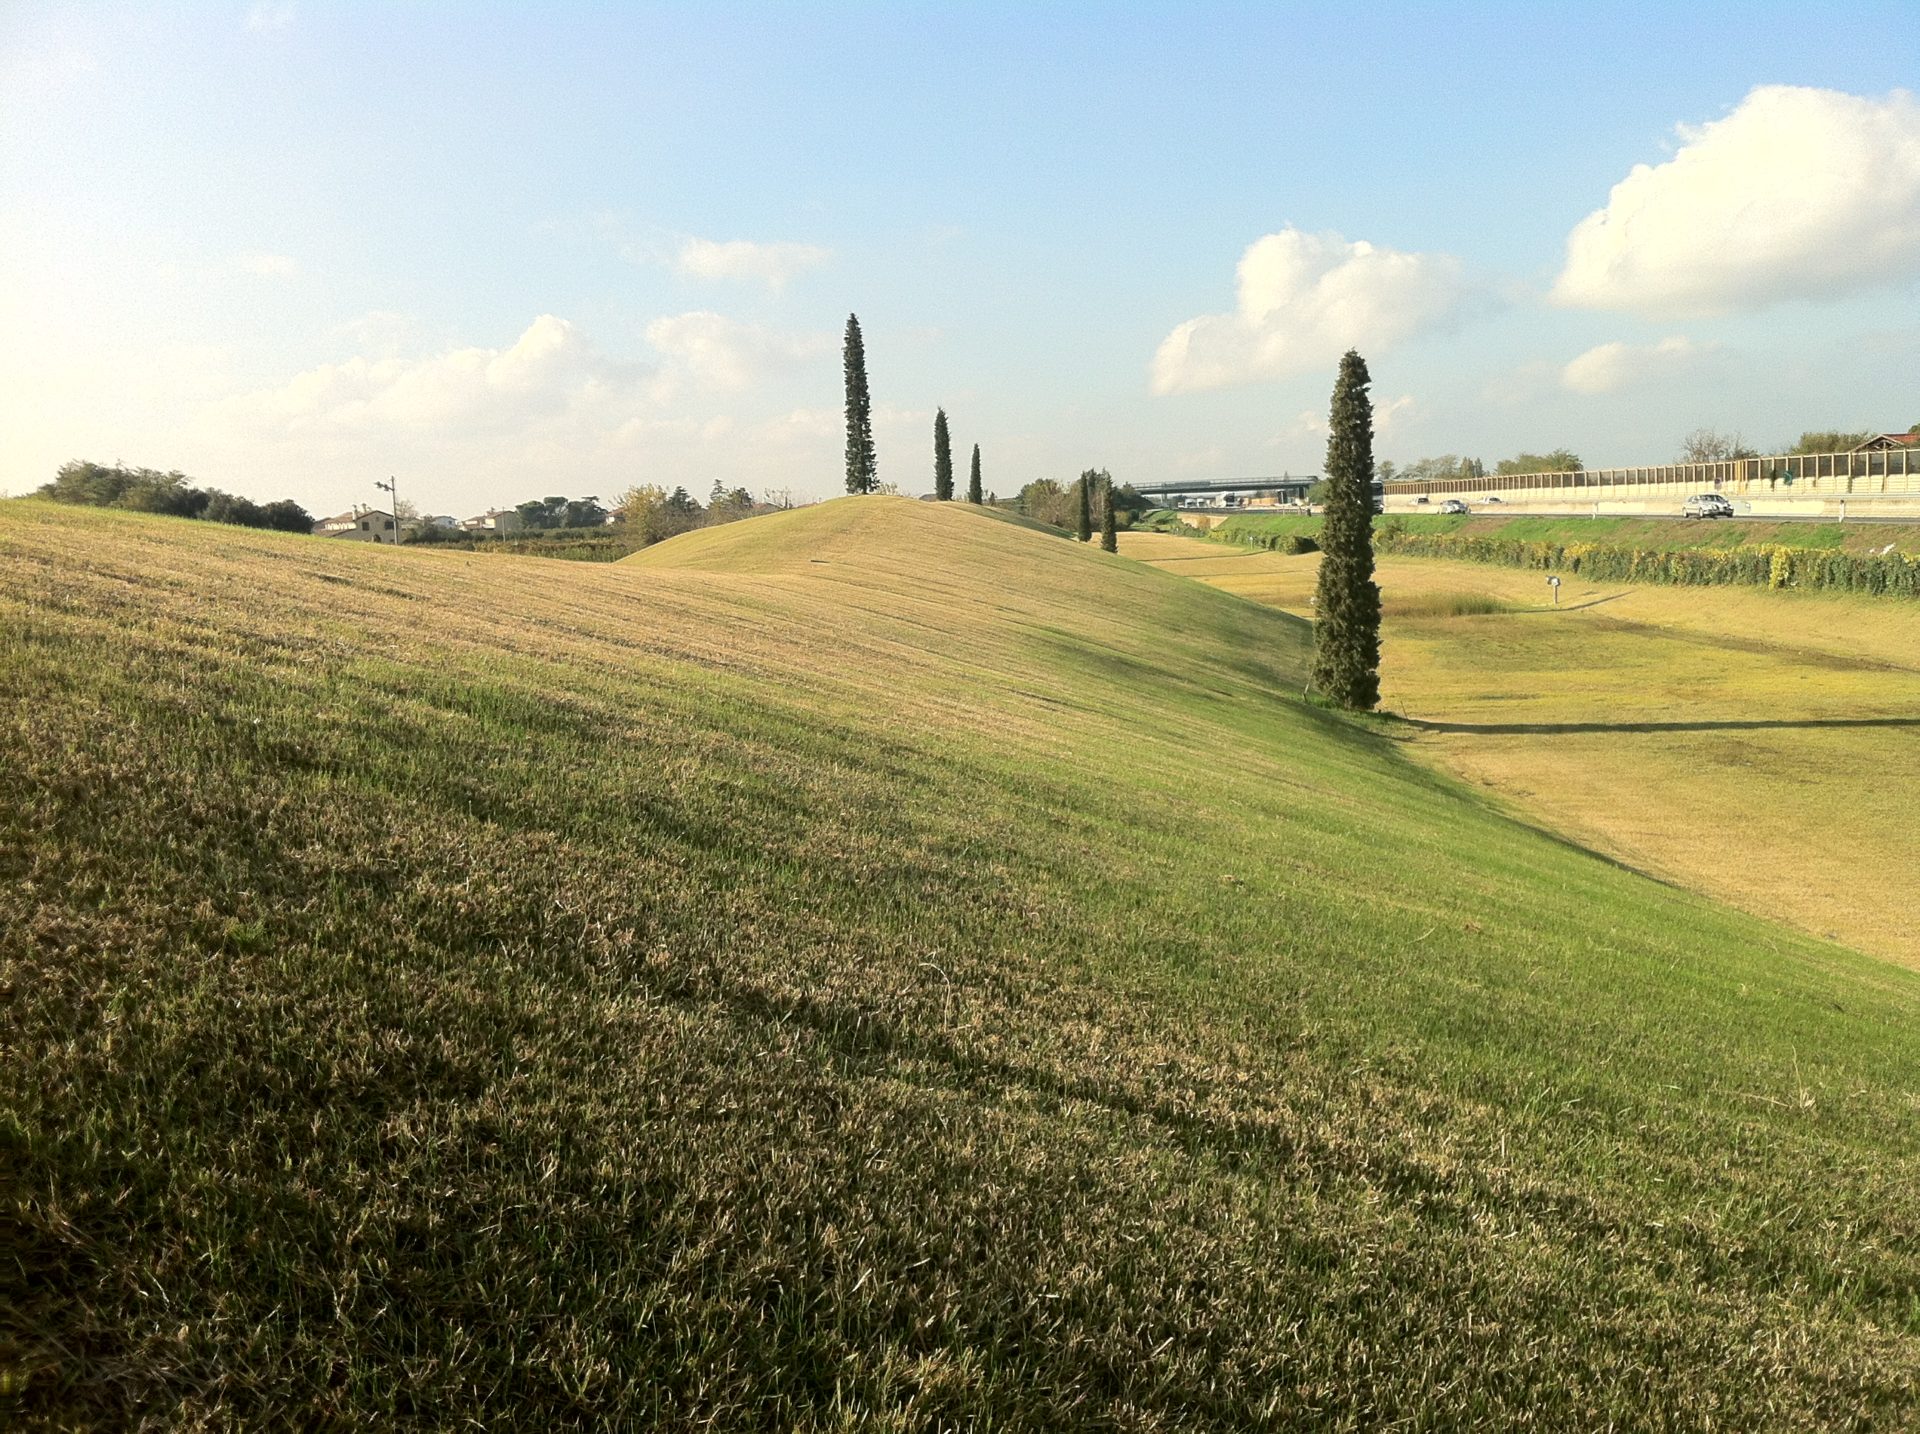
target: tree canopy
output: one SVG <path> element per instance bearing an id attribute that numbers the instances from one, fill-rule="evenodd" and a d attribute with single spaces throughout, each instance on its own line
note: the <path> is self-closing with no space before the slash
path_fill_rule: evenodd
<path id="1" fill-rule="evenodd" d="M 1702 427 L 1689 432 L 1683 439 L 1678 461 L 1685 463 L 1704 463 L 1749 458 L 1759 456 L 1756 450 L 1747 444 L 1739 431 L 1724 435 L 1715 429 Z"/>
<path id="2" fill-rule="evenodd" d="M 35 495 L 62 503 L 115 508 L 210 521 L 248 527 L 303 533 L 311 532 L 315 519 L 303 506 L 289 498 L 263 504 L 216 489 L 195 487 L 182 472 L 99 464 L 78 460 L 62 465 L 53 481 L 37 489 Z"/>
<path id="3" fill-rule="evenodd" d="M 1584 471 L 1584 466 L 1579 456 L 1566 448 L 1558 448 L 1543 454 L 1524 452 L 1498 462 L 1495 471 L 1499 475 L 1513 475 Z"/>
<path id="4" fill-rule="evenodd" d="M 1849 431 L 1827 430 L 1802 432 L 1795 444 L 1786 452 L 1793 455 L 1822 454 L 1849 452 L 1875 437 L 1874 433 L 1866 431 L 1853 432 Z"/>
<path id="5" fill-rule="evenodd" d="M 1378 476 L 1382 482 L 1436 481 L 1485 477 L 1484 465 L 1478 459 L 1449 454 L 1420 458 L 1395 467 L 1390 461 L 1378 464 Z"/>
<path id="6" fill-rule="evenodd" d="M 1076 518 L 1077 494 L 1073 489 L 1065 487 L 1055 480 L 1043 478 L 1034 480 L 1023 486 L 1015 500 L 1017 511 L 1036 520 L 1066 529 L 1073 528 Z"/>
<path id="7" fill-rule="evenodd" d="M 605 524 L 608 510 L 601 506 L 596 494 L 574 500 L 556 495 L 519 503 L 515 509 L 526 528 L 537 530 L 598 527 Z"/>

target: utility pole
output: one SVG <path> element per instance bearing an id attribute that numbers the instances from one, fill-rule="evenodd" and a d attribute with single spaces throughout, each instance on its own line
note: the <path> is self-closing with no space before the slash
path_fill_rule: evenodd
<path id="1" fill-rule="evenodd" d="M 398 511 L 396 480 L 391 474 L 389 480 L 385 482 L 376 481 L 375 485 L 377 489 L 385 490 L 389 495 L 392 506 L 392 515 L 394 527 L 393 542 L 398 545 L 400 537 L 400 517 Z"/>

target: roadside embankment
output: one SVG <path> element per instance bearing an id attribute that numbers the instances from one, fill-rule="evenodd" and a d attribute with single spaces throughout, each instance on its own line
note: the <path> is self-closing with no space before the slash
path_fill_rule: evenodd
<path id="1" fill-rule="evenodd" d="M 1375 521 L 1375 548 L 1381 553 L 1580 574 L 1595 579 L 1697 586 L 1739 585 L 1920 598 L 1920 532 L 1878 526 L 1870 528 L 1828 524 L 1656 521 L 1618 519 L 1488 518 L 1440 515 L 1408 517 L 1390 515 Z M 1317 536 L 1319 519 L 1301 515 L 1243 516 L 1221 522 L 1208 536 L 1221 541 L 1285 552 Z"/>

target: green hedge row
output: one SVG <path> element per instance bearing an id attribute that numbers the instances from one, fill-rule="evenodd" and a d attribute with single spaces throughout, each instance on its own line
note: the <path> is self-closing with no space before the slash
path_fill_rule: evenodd
<path id="1" fill-rule="evenodd" d="M 1889 595 L 1920 598 L 1920 558 L 1895 553 L 1865 554 L 1777 545 L 1723 549 L 1654 550 L 1599 543 L 1564 543 L 1483 536 L 1410 532 L 1387 522 L 1375 530 L 1375 550 L 1403 556 L 1460 560 L 1514 567 L 1575 572 L 1594 579 L 1693 585 L 1747 585 Z"/>

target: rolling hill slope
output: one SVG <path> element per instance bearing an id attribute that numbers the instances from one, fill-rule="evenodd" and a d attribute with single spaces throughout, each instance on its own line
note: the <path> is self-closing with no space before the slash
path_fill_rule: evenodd
<path id="1" fill-rule="evenodd" d="M 1499 815 L 1367 731 L 1297 700 L 1309 634 L 1286 615 L 955 506 L 873 497 L 701 531 L 606 566 L 359 547 L 31 503 L 0 505 L 0 1033 L 0 1386 L 26 1425 L 348 1423 L 813 1428 L 1508 1425 L 1785 1427 L 1910 1419 L 1920 1361 L 1920 978 L 1674 891 Z"/>

